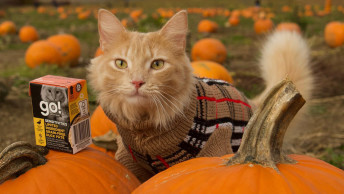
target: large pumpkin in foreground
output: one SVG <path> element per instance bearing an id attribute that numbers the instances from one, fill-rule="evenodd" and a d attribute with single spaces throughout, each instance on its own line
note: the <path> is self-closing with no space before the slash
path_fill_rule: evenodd
<path id="1" fill-rule="evenodd" d="M 277 194 L 284 194 L 297 193 L 302 194 L 315 193 L 342 194 L 344 191 L 344 173 L 343 171 L 323 161 L 306 156 L 298 155 L 289 155 L 289 158 L 281 152 L 283 141 L 283 137 L 290 121 L 303 104 L 305 102 L 290 82 L 287 82 L 276 86 L 268 96 L 263 105 L 254 115 L 245 129 L 244 137 L 238 152 L 234 155 L 228 155 L 221 157 L 207 157 L 194 159 L 175 165 L 168 169 L 156 175 L 144 183 L 133 192 L 134 194 L 147 193 L 212 193 L 210 194 L 221 193 L 242 194 L 244 193 Z"/>
<path id="2" fill-rule="evenodd" d="M 226 81 L 230 83 L 233 83 L 233 80 L 227 69 L 220 64 L 210 61 L 195 61 L 191 63 L 191 65 L 193 69 L 193 74 L 197 76 L 198 77 L 205 78 L 218 79 Z"/>
<path id="3" fill-rule="evenodd" d="M 88 148 L 74 155 L 67 153 L 59 152 L 50 150 L 46 158 L 46 163 L 28 170 L 28 171 L 18 177 L 10 179 L 1 184 L 1 176 L 0 177 L 0 193 L 7 194 L 17 194 L 21 193 L 30 194 L 44 193 L 51 194 L 72 194 L 81 193 L 79 194 L 95 193 L 99 194 L 104 193 L 114 193 L 116 194 L 129 193 L 135 189 L 139 184 L 139 182 L 133 174 L 123 166 L 113 159 L 101 152 L 90 148 Z M 20 156 L 12 161 L 22 160 L 22 164 L 25 162 L 30 162 L 34 163 L 38 161 L 44 161 L 44 159 L 27 145 L 22 145 L 17 152 Z M 1 169 L 2 162 L 6 160 L 5 157 L 10 158 L 12 154 L 8 154 L 7 156 L 0 158 L 0 169 Z M 17 163 L 11 165 L 16 167 L 22 165 Z M 13 152 L 14 149 L 10 149 L 7 153 Z M 2 176 L 8 172 L 0 172 Z"/>

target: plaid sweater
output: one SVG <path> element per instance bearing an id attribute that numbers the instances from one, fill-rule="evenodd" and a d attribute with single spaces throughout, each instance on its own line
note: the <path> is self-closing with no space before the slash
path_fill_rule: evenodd
<path id="1" fill-rule="evenodd" d="M 192 158 L 204 156 L 220 156 L 235 152 L 238 150 L 245 127 L 252 114 L 251 106 L 249 105 L 247 100 L 236 88 L 224 81 L 200 78 L 197 78 L 196 88 L 191 97 L 193 99 L 189 105 L 184 111 L 184 116 L 177 116 L 168 130 L 161 130 L 157 129 L 148 123 L 137 123 L 133 124 L 114 118 L 107 114 L 116 124 L 121 137 L 119 140 L 119 149 L 116 154 L 116 159 L 128 168 L 143 182 L 155 174 L 168 168 L 176 164 Z"/>

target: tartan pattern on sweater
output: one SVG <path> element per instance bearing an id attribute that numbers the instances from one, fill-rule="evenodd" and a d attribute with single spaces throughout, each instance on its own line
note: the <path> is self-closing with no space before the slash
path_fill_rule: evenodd
<path id="1" fill-rule="evenodd" d="M 233 128 L 231 141 L 232 149 L 234 153 L 238 150 L 243 135 L 244 129 L 248 122 L 248 120 L 252 114 L 251 106 L 248 103 L 246 99 L 233 99 L 230 93 L 238 94 L 235 88 L 227 82 L 220 80 L 203 79 L 199 78 L 200 82 L 196 85 L 198 104 L 193 124 L 187 136 L 179 146 L 183 149 L 186 150 L 194 156 L 196 156 L 206 143 L 209 138 L 216 129 L 222 126 Z M 247 117 L 245 114 L 236 115 L 234 103 L 240 103 L 248 113 Z M 209 95 L 209 90 L 215 91 L 212 94 L 220 93 L 220 97 L 211 95 Z M 213 117 L 215 112 L 215 118 Z"/>
<path id="2" fill-rule="evenodd" d="M 135 143 L 128 135 L 123 133 L 122 126 L 117 126 L 122 137 L 124 146 L 135 162 L 155 174 L 164 170 L 171 166 L 186 160 L 197 157 L 198 155 L 205 146 L 208 140 L 218 128 L 223 127 L 231 128 L 231 139 L 229 139 L 232 150 L 234 153 L 238 150 L 244 131 L 249 119 L 252 115 L 251 107 L 245 97 L 234 87 L 230 84 L 221 80 L 217 80 L 201 78 L 197 78 L 196 89 L 196 93 L 195 98 L 192 103 L 195 103 L 195 112 L 194 116 L 188 119 L 194 120 L 190 126 L 183 129 L 179 126 L 178 130 L 185 131 L 184 138 L 180 138 L 177 145 L 164 144 L 168 149 L 164 146 L 164 151 L 159 152 L 160 154 L 153 155 L 148 153 L 143 153 L 135 149 L 140 149 L 134 145 L 130 145 Z M 160 149 L 158 145 L 156 149 Z M 159 153 L 155 151 L 154 153 Z"/>

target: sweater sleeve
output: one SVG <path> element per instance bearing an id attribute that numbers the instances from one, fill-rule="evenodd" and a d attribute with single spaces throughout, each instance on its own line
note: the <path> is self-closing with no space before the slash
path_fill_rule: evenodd
<path id="1" fill-rule="evenodd" d="M 231 140 L 232 131 L 232 127 L 234 127 L 230 124 L 226 124 L 228 125 L 222 125 L 212 133 L 203 149 L 200 152 L 197 156 L 198 157 L 219 157 L 224 155 L 233 153 L 230 140 Z"/>

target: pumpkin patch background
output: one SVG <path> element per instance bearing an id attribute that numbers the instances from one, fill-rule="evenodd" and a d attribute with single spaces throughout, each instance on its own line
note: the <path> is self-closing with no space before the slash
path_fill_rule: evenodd
<path id="1" fill-rule="evenodd" d="M 145 32 L 158 30 L 178 9 L 187 9 L 189 14 L 189 32 L 187 46 L 187 51 L 191 60 L 193 47 L 201 39 L 210 38 L 215 39 L 223 44 L 225 48 L 220 48 L 220 54 L 214 53 L 215 57 L 203 59 L 204 55 L 201 50 L 207 54 L 216 50 L 208 50 L 209 46 L 195 48 L 200 53 L 192 60 L 212 60 L 220 64 L 227 69 L 235 85 L 250 98 L 262 92 L 264 86 L 256 64 L 261 44 L 271 27 L 271 21 L 274 27 L 283 22 L 292 22 L 297 24 L 311 46 L 311 55 L 314 72 L 317 77 L 317 86 L 315 92 L 315 99 L 311 101 L 311 105 L 306 125 L 297 130 L 287 132 L 284 148 L 288 153 L 304 154 L 324 160 L 344 170 L 344 36 L 344 2 L 340 0 L 332 0 L 331 6 L 325 6 L 325 0 L 285 0 L 281 1 L 269 0 L 261 0 L 261 7 L 258 11 L 254 6 L 254 0 L 247 1 L 235 0 L 220 1 L 198 0 L 168 0 L 164 1 L 154 0 L 108 1 L 84 0 L 80 1 L 70 0 L 68 5 L 62 5 L 57 8 L 52 5 L 50 0 L 41 0 L 41 5 L 36 8 L 32 5 L 34 1 L 6 0 L 0 2 L 0 150 L 11 143 L 20 140 L 24 140 L 34 143 L 34 133 L 32 119 L 31 99 L 28 95 L 28 82 L 33 79 L 48 74 L 80 78 L 86 78 L 86 68 L 89 62 L 95 55 L 99 45 L 97 26 L 97 10 L 102 7 L 112 11 L 128 29 Z M 66 34 L 77 42 L 70 52 L 68 45 L 54 46 L 53 41 L 47 44 L 56 49 L 50 52 L 46 49 L 31 49 L 29 59 L 37 56 L 50 59 L 42 64 L 29 65 L 25 60 L 28 49 L 36 40 L 47 41 L 60 34 Z M 97 106 L 95 93 L 89 89 L 92 114 Z M 35 29 L 29 30 L 25 33 L 20 30 L 23 26 L 30 26 Z M 329 22 L 339 22 L 334 25 L 325 30 Z M 211 20 L 202 24 L 202 30 L 199 30 L 199 23 L 204 20 Z M 63 39 L 55 41 L 63 44 Z M 269 20 L 269 24 L 265 24 L 264 20 Z M 22 41 L 22 37 L 29 37 Z M 66 60 L 72 56 L 71 61 Z M 285 25 L 285 29 L 291 28 Z"/>

